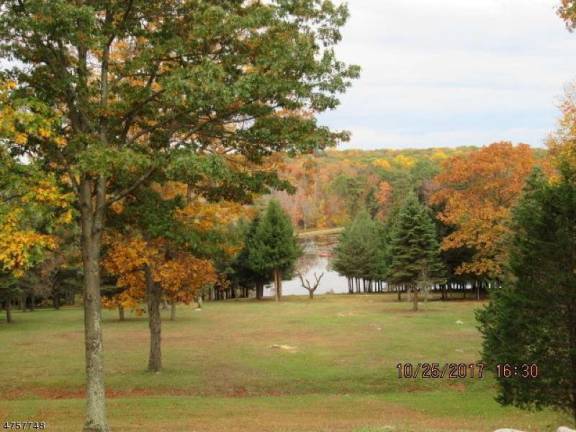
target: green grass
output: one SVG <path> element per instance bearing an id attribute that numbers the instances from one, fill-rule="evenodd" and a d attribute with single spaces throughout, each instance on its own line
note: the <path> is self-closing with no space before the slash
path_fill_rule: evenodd
<path id="1" fill-rule="evenodd" d="M 501 427 L 513 427 L 529 431 L 549 431 L 569 420 L 551 411 L 535 413 L 500 407 L 494 400 L 494 380 L 490 373 L 485 379 L 401 379 L 397 377 L 396 364 L 400 362 L 476 362 L 479 358 L 480 339 L 474 318 L 475 302 L 430 302 L 426 311 L 412 314 L 409 303 L 396 303 L 393 296 L 344 296 L 321 296 L 312 301 L 302 298 L 291 298 L 277 305 L 273 302 L 235 301 L 206 304 L 200 313 L 189 307 L 179 307 L 177 322 L 163 321 L 163 358 L 165 369 L 159 375 L 146 372 L 148 345 L 146 317 L 131 317 L 125 322 L 118 322 L 114 311 L 104 311 L 104 339 L 109 418 L 113 431 L 267 431 L 282 432 L 489 431 Z M 0 420 L 46 420 L 53 431 L 78 431 L 82 425 L 84 402 L 83 316 L 80 309 L 71 308 L 59 311 L 39 310 L 33 313 L 15 313 L 12 326 L 0 321 Z M 290 345 L 294 350 L 274 349 L 273 344 Z"/>

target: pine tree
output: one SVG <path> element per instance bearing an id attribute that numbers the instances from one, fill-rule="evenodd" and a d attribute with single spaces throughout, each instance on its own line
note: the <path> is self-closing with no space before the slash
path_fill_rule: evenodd
<path id="1" fill-rule="evenodd" d="M 388 272 L 388 281 L 393 283 L 406 284 L 411 288 L 413 295 L 413 311 L 418 310 L 418 285 L 420 285 L 425 291 L 431 283 L 440 279 L 443 275 L 443 267 L 440 257 L 435 225 L 427 210 L 414 195 L 410 195 L 405 202 L 392 229 L 389 252 L 391 260 Z"/>
<path id="2" fill-rule="evenodd" d="M 277 200 L 270 200 L 268 206 L 256 228 L 254 236 L 248 241 L 249 255 L 249 265 L 252 270 L 260 274 L 272 273 L 276 291 L 276 302 L 282 299 L 282 278 L 292 271 L 297 258 L 302 254 L 296 238 L 291 221 L 280 205 Z"/>
<path id="3" fill-rule="evenodd" d="M 378 261 L 379 257 L 377 226 L 366 210 L 360 210 L 350 225 L 347 226 L 341 235 L 340 240 L 335 249 L 335 257 L 332 263 L 333 268 L 338 272 L 350 279 L 353 278 L 372 280 L 378 279 L 379 273 Z"/>
<path id="4" fill-rule="evenodd" d="M 519 376 L 498 377 L 499 391 L 498 399 L 500 403 L 525 408 L 555 407 L 572 414 L 576 421 L 576 182 L 566 173 L 558 183 L 549 184 L 540 172 L 536 171 L 529 178 L 523 198 L 513 213 L 513 235 L 509 261 L 509 275 L 503 288 L 492 291 L 490 304 L 478 314 L 480 329 L 484 337 L 483 348 L 483 357 L 489 366 L 509 364 L 518 367 Z M 526 372 L 522 366 L 536 364 L 538 369 L 538 379 L 526 379 L 521 375 Z"/>
<path id="5" fill-rule="evenodd" d="M 264 285 L 272 280 L 272 276 L 270 271 L 266 269 L 262 269 L 261 271 L 255 271 L 250 265 L 250 247 L 254 244 L 254 240 L 258 226 L 260 222 L 260 217 L 255 217 L 245 229 L 244 240 L 244 246 L 237 256 L 232 266 L 233 268 L 234 276 L 241 285 L 256 287 L 256 297 L 261 300 L 263 296 L 263 289 Z"/>

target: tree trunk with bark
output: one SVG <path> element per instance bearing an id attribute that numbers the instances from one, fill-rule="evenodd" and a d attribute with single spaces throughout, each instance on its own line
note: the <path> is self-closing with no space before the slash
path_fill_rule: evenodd
<path id="1" fill-rule="evenodd" d="M 413 311 L 418 311 L 418 292 L 417 285 L 415 284 L 412 285 L 413 303 Z"/>
<path id="2" fill-rule="evenodd" d="M 101 307 L 100 278 L 100 258 L 105 196 L 104 179 L 100 178 L 96 181 L 84 175 L 80 186 L 80 195 L 82 242 L 82 254 L 84 273 L 84 302 L 85 336 L 86 378 L 86 395 L 87 399 L 86 414 L 86 419 L 83 432 L 109 432 L 106 416 L 104 374 L 102 348 Z M 97 192 L 94 200 L 93 191 Z"/>
<path id="3" fill-rule="evenodd" d="M 123 306 L 118 306 L 119 320 L 120 321 L 125 321 L 125 311 Z"/>
<path id="4" fill-rule="evenodd" d="M 279 269 L 275 269 L 273 273 L 274 273 L 274 277 L 275 289 L 276 293 L 275 294 L 275 299 L 277 302 L 282 300 L 282 277 L 281 272 Z"/>
<path id="5" fill-rule="evenodd" d="M 5 306 L 6 318 L 7 323 L 12 323 L 11 303 L 11 302 L 12 301 L 8 300 L 5 302 Z"/>
<path id="6" fill-rule="evenodd" d="M 170 319 L 171 321 L 175 321 L 176 319 L 176 302 L 174 301 L 175 302 L 171 302 L 170 307 Z"/>
<path id="7" fill-rule="evenodd" d="M 149 319 L 150 341 L 150 350 L 149 355 L 148 370 L 154 372 L 158 372 L 162 369 L 161 352 L 161 318 L 160 314 L 161 292 L 159 284 L 154 281 L 152 275 L 152 271 L 150 267 L 146 265 L 145 272 L 147 295 L 147 306 Z"/>

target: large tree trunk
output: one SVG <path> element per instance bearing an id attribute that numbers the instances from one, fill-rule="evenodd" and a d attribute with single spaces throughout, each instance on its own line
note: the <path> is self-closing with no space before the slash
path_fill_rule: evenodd
<path id="1" fill-rule="evenodd" d="M 119 307 L 118 305 L 119 321 L 125 321 L 125 312 L 124 307 L 120 305 Z"/>
<path id="2" fill-rule="evenodd" d="M 418 290 L 416 284 L 414 284 L 412 285 L 413 303 L 413 311 L 418 311 Z"/>
<path id="3" fill-rule="evenodd" d="M 149 318 L 150 342 L 150 350 L 149 355 L 148 370 L 154 372 L 158 372 L 162 369 L 161 352 L 161 318 L 160 314 L 161 292 L 160 285 L 153 280 L 151 268 L 146 266 L 145 271 L 147 294 L 147 306 Z"/>
<path id="4" fill-rule="evenodd" d="M 263 298 L 264 284 L 260 282 L 259 281 L 256 285 L 256 297 L 258 300 L 262 300 Z"/>
<path id="5" fill-rule="evenodd" d="M 104 179 L 99 179 L 96 188 L 96 201 L 91 197 L 94 189 L 94 181 L 87 177 L 83 177 L 80 187 L 81 225 L 82 233 L 82 253 L 84 273 L 84 301 L 85 335 L 86 379 L 86 395 L 87 399 L 86 420 L 84 427 L 84 432 L 109 432 L 106 417 L 105 395 L 102 344 L 100 281 L 100 258 L 105 196 Z"/>
<path id="6" fill-rule="evenodd" d="M 6 319 L 7 323 L 11 323 L 12 321 L 11 304 L 11 300 L 7 300 L 5 303 Z"/>
<path id="7" fill-rule="evenodd" d="M 59 310 L 60 308 L 60 296 L 58 293 L 54 293 L 56 294 L 53 294 L 53 305 L 54 309 Z"/>

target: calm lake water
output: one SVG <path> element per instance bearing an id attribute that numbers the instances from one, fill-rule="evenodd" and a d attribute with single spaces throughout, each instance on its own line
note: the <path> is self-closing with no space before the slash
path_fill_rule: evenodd
<path id="1" fill-rule="evenodd" d="M 348 288 L 347 279 L 331 269 L 330 265 L 333 249 L 336 245 L 340 234 L 337 233 L 300 239 L 300 243 L 304 251 L 303 255 L 298 261 L 297 266 L 297 270 L 301 272 L 313 285 L 315 281 L 314 272 L 318 275 L 324 273 L 319 286 L 315 292 L 315 295 L 329 293 L 348 293 Z M 300 279 L 296 276 L 293 280 L 283 281 L 282 287 L 283 295 L 308 295 L 308 291 L 302 287 Z M 265 286 L 264 296 L 273 296 L 275 292 L 273 285 L 272 284 Z"/>

